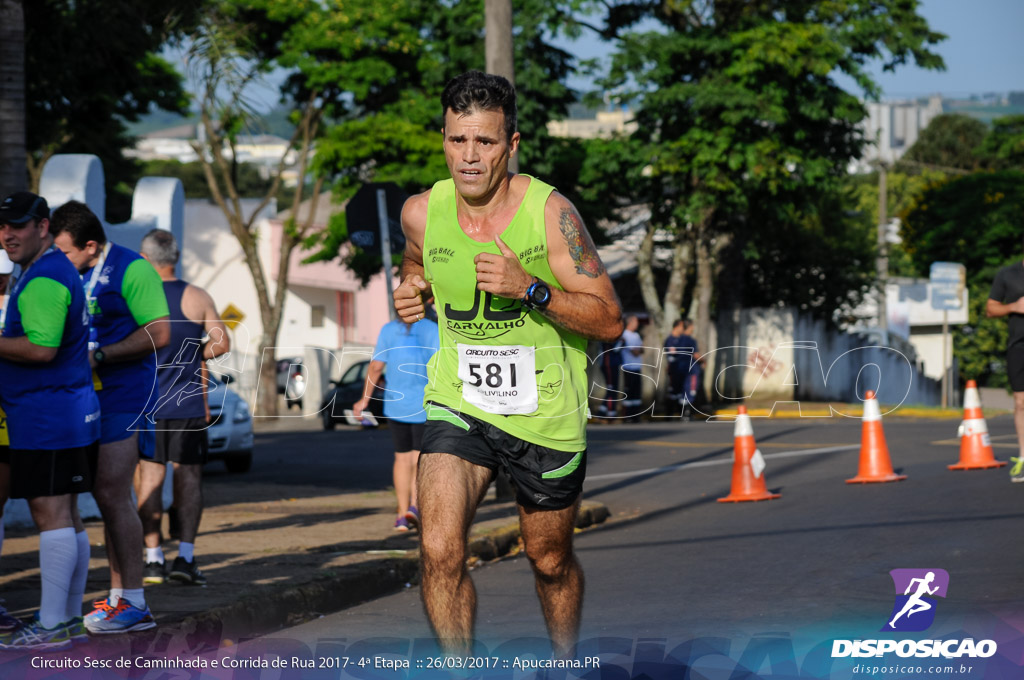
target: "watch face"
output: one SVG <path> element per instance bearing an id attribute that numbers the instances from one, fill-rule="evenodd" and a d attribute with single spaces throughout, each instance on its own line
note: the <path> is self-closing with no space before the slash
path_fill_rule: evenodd
<path id="1" fill-rule="evenodd" d="M 541 307 L 547 305 L 550 300 L 551 296 L 550 288 L 546 285 L 541 283 L 536 286 L 533 293 L 533 303 Z"/>

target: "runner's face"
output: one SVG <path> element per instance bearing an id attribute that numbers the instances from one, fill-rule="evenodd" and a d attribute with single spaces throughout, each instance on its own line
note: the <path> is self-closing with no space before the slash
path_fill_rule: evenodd
<path id="1" fill-rule="evenodd" d="M 23 266 L 30 264 L 45 246 L 47 242 L 49 223 L 47 219 L 41 220 L 33 219 L 21 224 L 6 224 L 0 225 L 0 240 L 11 261 Z"/>
<path id="2" fill-rule="evenodd" d="M 79 248 L 74 244 L 72 236 L 69 232 L 62 232 L 55 237 L 54 242 L 57 247 L 64 253 L 80 273 L 86 271 L 94 264 L 94 260 L 98 251 L 98 244 L 94 241 L 88 241 L 85 248 Z"/>
<path id="3" fill-rule="evenodd" d="M 511 140 L 507 138 L 504 126 L 504 113 L 500 110 L 475 110 L 469 113 L 457 114 L 448 109 L 445 114 L 444 147 L 447 164 L 459 194 L 469 201 L 487 199 L 507 176 L 510 155 L 519 146 L 519 132 L 514 133 Z"/>

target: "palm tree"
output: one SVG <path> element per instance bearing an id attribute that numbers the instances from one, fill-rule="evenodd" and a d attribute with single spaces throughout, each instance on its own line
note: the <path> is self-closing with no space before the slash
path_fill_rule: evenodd
<path id="1" fill-rule="evenodd" d="M 24 14 L 21 0 L 0 0 L 0 195 L 6 195 L 12 192 L 25 189 L 27 184 L 26 163 L 25 67 L 24 32 Z"/>

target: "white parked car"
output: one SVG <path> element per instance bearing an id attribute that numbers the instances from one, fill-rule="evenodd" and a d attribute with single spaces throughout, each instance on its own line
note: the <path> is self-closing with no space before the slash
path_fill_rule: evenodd
<path id="1" fill-rule="evenodd" d="M 226 384 L 231 382 L 231 376 L 219 376 L 211 373 L 210 377 L 215 386 L 207 393 L 211 420 L 207 433 L 209 446 L 209 460 L 223 460 L 228 471 L 234 473 L 242 473 L 248 471 L 252 464 L 254 441 L 252 413 L 249 404 Z"/>

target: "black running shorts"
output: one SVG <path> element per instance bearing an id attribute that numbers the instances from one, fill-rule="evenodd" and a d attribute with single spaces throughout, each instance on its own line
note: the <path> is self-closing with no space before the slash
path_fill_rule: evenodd
<path id="1" fill-rule="evenodd" d="M 1024 344 L 1019 343 L 1009 347 L 1007 354 L 1007 371 L 1012 391 L 1017 392 L 1024 392 Z"/>
<path id="2" fill-rule="evenodd" d="M 420 450 L 425 426 L 424 423 L 406 423 L 393 420 L 388 422 L 388 427 L 391 432 L 394 444 L 395 452 L 402 453 Z"/>
<path id="3" fill-rule="evenodd" d="M 31 498 L 83 493 L 92 491 L 98 459 L 99 445 L 97 441 L 89 446 L 55 450 L 26 450 L 10 448 L 11 486 L 10 498 Z"/>
<path id="4" fill-rule="evenodd" d="M 575 452 L 564 452 L 530 443 L 509 434 L 489 423 L 440 405 L 429 403 L 427 411 L 427 421 L 420 454 L 447 453 L 494 471 L 501 467 L 505 468 L 516 489 L 517 502 L 524 507 L 552 510 L 562 509 L 573 505 L 581 493 L 586 471 L 586 450 Z"/>
<path id="5" fill-rule="evenodd" d="M 155 426 L 156 447 L 154 457 L 150 459 L 140 455 L 141 459 L 163 464 L 170 462 L 191 465 L 202 465 L 207 461 L 208 453 L 207 420 L 203 417 L 182 419 L 157 419 Z"/>

